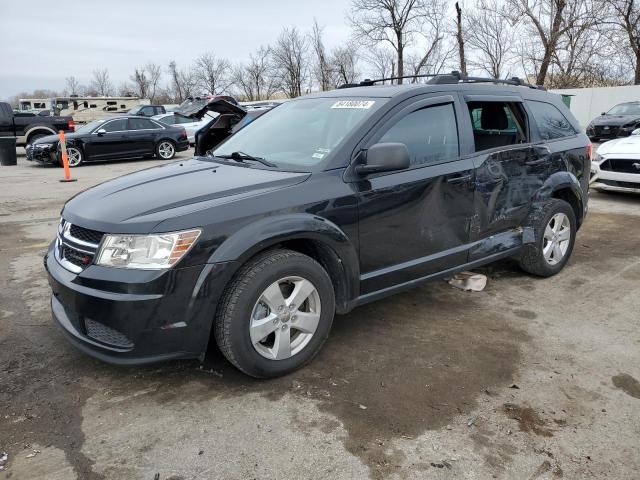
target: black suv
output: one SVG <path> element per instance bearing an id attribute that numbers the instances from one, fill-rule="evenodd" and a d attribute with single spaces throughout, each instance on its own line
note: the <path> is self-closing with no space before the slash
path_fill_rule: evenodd
<path id="1" fill-rule="evenodd" d="M 343 314 L 356 307 L 432 279 L 440 278 L 506 257 L 515 257 L 525 272 L 544 277 L 559 273 L 570 257 L 577 232 L 587 212 L 591 144 L 559 96 L 519 82 L 471 79 L 452 74 L 433 78 L 427 84 L 362 86 L 309 95 L 275 107 L 200 157 L 130 174 L 80 193 L 65 204 L 58 232 L 45 260 L 51 286 L 53 316 L 73 344 L 88 353 L 111 363 L 130 364 L 178 358 L 203 358 L 212 337 L 231 364 L 255 378 L 282 375 L 310 361 L 327 339 L 335 313 Z"/>

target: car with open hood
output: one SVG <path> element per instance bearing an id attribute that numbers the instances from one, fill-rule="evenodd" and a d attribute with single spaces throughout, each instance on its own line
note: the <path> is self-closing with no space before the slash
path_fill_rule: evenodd
<path id="1" fill-rule="evenodd" d="M 593 160 L 591 170 L 591 186 L 600 190 L 607 191 L 633 192 L 640 193 L 640 129 L 636 129 L 629 137 L 612 140 L 604 143 L 599 146 Z"/>
<path id="2" fill-rule="evenodd" d="M 253 377 L 270 377 L 286 374 L 312 360 L 329 336 L 334 316 L 424 282 L 513 256 L 524 271 L 544 278 L 560 272 L 570 258 L 577 232 L 587 212 L 591 144 L 559 96 L 514 80 L 474 79 L 452 72 L 422 84 L 373 86 L 375 82 L 308 95 L 276 106 L 233 133 L 249 112 L 220 98 L 192 108 L 193 113 L 214 107 L 219 115 L 199 134 L 197 157 L 133 173 L 90 188 L 70 199 L 63 208 L 57 234 L 44 259 L 52 291 L 51 304 L 54 319 L 72 344 L 89 354 L 112 363 L 133 364 L 180 358 L 203 358 L 213 342 L 233 365 Z"/>
<path id="3" fill-rule="evenodd" d="M 635 130 L 640 127 L 640 101 L 637 102 L 633 101 L 619 104 L 610 109 L 608 112 L 604 112 L 589 123 L 586 129 L 586 133 L 592 141 L 597 141 L 628 136 Z"/>

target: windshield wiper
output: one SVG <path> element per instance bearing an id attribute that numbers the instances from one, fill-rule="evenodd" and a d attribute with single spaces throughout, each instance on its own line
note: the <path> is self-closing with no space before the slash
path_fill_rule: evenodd
<path id="1" fill-rule="evenodd" d="M 246 160 L 252 161 L 256 161 L 266 166 L 273 167 L 278 167 L 275 163 L 269 161 L 263 158 L 250 155 L 243 152 L 238 151 L 234 151 L 229 155 L 214 155 L 220 158 L 229 159 L 236 160 L 234 161 L 242 162 Z"/>

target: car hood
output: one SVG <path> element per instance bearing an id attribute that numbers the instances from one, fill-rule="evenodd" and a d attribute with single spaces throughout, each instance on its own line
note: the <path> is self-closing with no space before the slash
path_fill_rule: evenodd
<path id="1" fill-rule="evenodd" d="M 640 135 L 633 135 L 631 136 L 612 140 L 604 143 L 598 148 L 597 153 L 604 156 L 609 155 L 628 155 L 632 158 L 640 158 Z"/>
<path id="2" fill-rule="evenodd" d="M 59 139 L 58 135 L 48 135 L 40 138 L 33 142 L 33 145 L 46 144 L 57 143 Z M 83 135 L 73 132 L 65 133 L 65 140 L 73 140 L 82 136 Z"/>
<path id="3" fill-rule="evenodd" d="M 636 115 L 600 115 L 594 119 L 590 124 L 600 126 L 606 125 L 613 126 L 619 126 L 627 124 L 627 123 L 640 122 L 640 116 Z"/>
<path id="4" fill-rule="evenodd" d="M 192 117 L 201 120 L 208 111 L 220 114 L 233 114 L 237 115 L 241 118 L 246 115 L 246 110 L 223 99 L 215 99 L 211 100 L 205 99 L 190 99 L 182 103 L 175 112 L 188 117 Z"/>
<path id="5" fill-rule="evenodd" d="M 308 178 L 309 174 L 277 171 L 258 168 L 229 165 L 196 158 L 191 160 L 173 163 L 129 174 L 88 189 L 69 200 L 61 213 L 67 221 L 90 229 L 111 233 L 150 233 L 163 221 L 248 197 L 258 195 L 300 183 Z"/>

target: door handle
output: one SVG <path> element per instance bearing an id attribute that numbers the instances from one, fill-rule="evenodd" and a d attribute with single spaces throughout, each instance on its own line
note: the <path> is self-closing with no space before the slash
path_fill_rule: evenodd
<path id="1" fill-rule="evenodd" d="M 454 184 L 458 184 L 471 182 L 472 177 L 471 173 L 466 175 L 462 175 L 451 177 L 446 178 L 447 183 Z"/>

